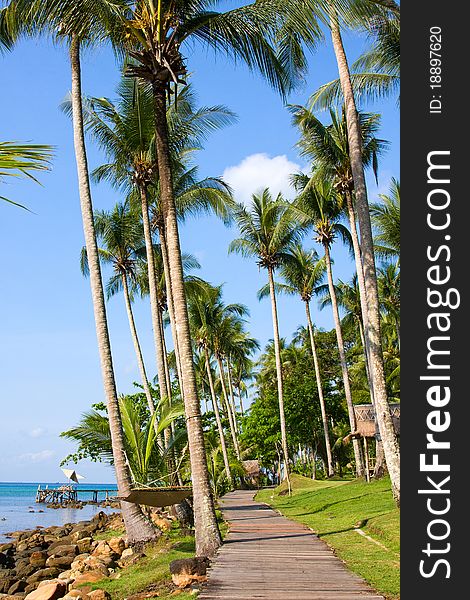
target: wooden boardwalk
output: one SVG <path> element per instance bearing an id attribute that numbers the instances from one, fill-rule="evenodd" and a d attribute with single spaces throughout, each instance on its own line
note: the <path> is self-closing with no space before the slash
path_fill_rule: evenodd
<path id="1" fill-rule="evenodd" d="M 225 519 L 230 523 L 230 531 L 209 570 L 209 579 L 197 600 L 357 600 L 383 600 L 382 596 L 377 595 L 361 578 L 347 570 L 343 563 L 333 553 L 328 546 L 307 528 L 280 515 L 265 505 L 254 501 L 254 492 L 242 490 L 229 493 L 223 498 L 222 509 Z"/>

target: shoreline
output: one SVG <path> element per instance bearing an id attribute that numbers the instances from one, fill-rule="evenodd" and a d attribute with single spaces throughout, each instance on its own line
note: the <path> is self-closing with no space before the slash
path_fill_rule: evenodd
<path id="1" fill-rule="evenodd" d="M 16 531 L 34 530 L 38 525 L 42 527 L 59 526 L 84 520 L 90 520 L 101 510 L 107 513 L 120 508 L 119 503 L 113 500 L 115 493 L 108 500 L 102 494 L 96 503 L 91 494 L 77 500 L 60 503 L 54 502 L 36 502 L 37 484 L 19 484 L 7 485 L 3 483 L 0 487 L 0 543 L 8 541 L 7 534 Z"/>
<path id="2" fill-rule="evenodd" d="M 28 514 L 46 514 L 46 509 L 59 510 L 63 509 L 65 510 L 69 509 L 80 510 L 87 506 L 97 508 L 111 509 L 116 510 L 117 515 L 120 511 L 120 503 L 116 500 L 105 500 L 100 502 L 86 501 L 69 501 L 61 503 L 37 503 L 44 508 L 35 509 L 28 507 Z M 13 540 L 24 534 L 41 530 L 50 529 L 61 526 L 55 525 L 44 526 L 42 525 L 37 525 L 34 527 L 6 532 L 0 535 L 0 548 L 5 542 L 1 541 L 2 538 L 8 538 L 8 540 Z M 65 527 L 72 525 L 76 525 L 80 523 L 92 523 L 94 516 L 90 519 L 72 521 L 63 525 Z M 109 516 L 115 513 L 103 513 Z M 7 521 L 4 517 L 2 520 Z"/>
<path id="3" fill-rule="evenodd" d="M 37 526 L 33 529 L 20 530 L 10 532 L 8 541 L 0 544 L 0 599 L 5 600 L 21 600 L 40 587 L 49 583 L 64 588 L 64 592 L 111 575 L 124 564 L 122 556 L 127 547 L 121 513 L 116 511 L 110 514 L 100 511 L 90 520 L 86 520 L 47 527 Z M 105 541 L 98 537 L 106 531 L 111 531 L 117 535 Z M 132 556 L 133 551 L 129 550 L 127 557 Z"/>

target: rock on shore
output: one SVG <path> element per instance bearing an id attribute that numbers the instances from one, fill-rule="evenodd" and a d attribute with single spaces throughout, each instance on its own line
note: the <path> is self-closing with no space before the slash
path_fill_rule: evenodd
<path id="1" fill-rule="evenodd" d="M 10 534 L 13 539 L 7 543 L 0 544 L 0 600 L 57 600 L 61 598 L 71 599 L 106 600 L 110 596 L 103 590 L 92 591 L 90 586 L 80 587 L 84 584 L 90 584 L 110 575 L 116 570 L 129 564 L 133 551 L 128 545 L 125 536 L 105 540 L 95 540 L 94 535 L 105 530 L 124 530 L 122 518 L 118 512 L 110 515 L 100 512 L 90 521 L 25 531 L 20 531 Z"/>

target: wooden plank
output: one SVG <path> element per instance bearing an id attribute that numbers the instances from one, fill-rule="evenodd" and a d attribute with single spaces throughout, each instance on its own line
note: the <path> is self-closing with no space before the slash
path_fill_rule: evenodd
<path id="1" fill-rule="evenodd" d="M 199 600 L 285 600 L 289 598 L 296 600 L 384 600 L 374 591 L 361 578 L 350 572 L 325 543 L 304 526 L 287 519 L 268 507 L 253 500 L 254 492 L 244 490 L 232 492 L 224 497 L 221 509 L 230 526 L 229 534 L 211 565 L 208 582 L 198 596 Z"/>

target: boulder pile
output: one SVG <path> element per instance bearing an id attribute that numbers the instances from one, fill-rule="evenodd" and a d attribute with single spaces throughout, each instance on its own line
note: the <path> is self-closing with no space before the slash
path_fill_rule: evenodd
<path id="1" fill-rule="evenodd" d="M 68 600 L 107 600 L 110 596 L 103 590 L 92 590 L 90 585 L 105 577 L 109 577 L 118 570 L 135 561 L 137 553 L 128 546 L 126 538 L 121 536 L 105 540 L 95 540 L 94 535 L 105 530 L 124 530 L 123 521 L 119 512 L 108 515 L 100 511 L 91 521 L 82 521 L 77 523 L 25 531 L 20 531 L 10 534 L 12 540 L 7 543 L 0 544 L 0 600 L 57 600 L 61 598 Z"/>

